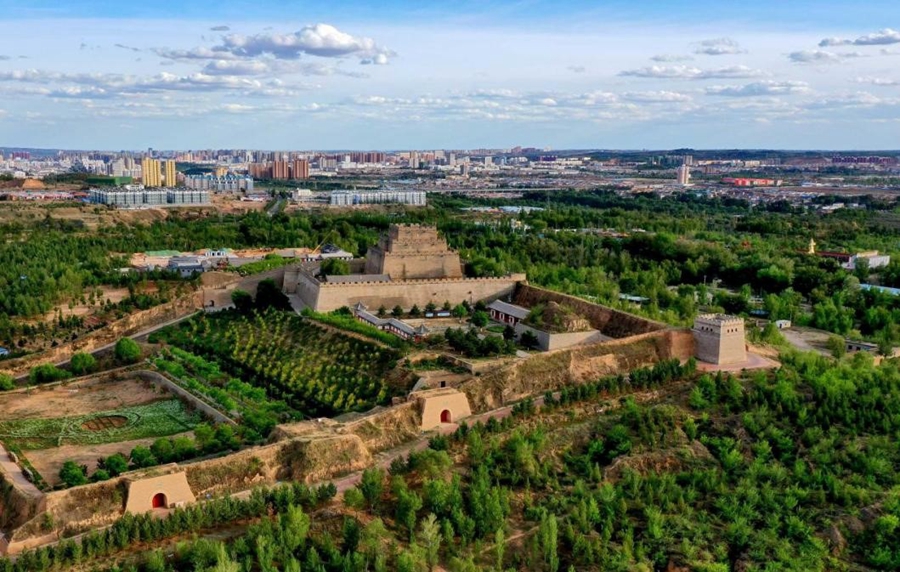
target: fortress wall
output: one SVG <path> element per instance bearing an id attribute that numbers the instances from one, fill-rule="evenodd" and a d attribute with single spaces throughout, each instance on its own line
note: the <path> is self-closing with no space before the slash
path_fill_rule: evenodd
<path id="1" fill-rule="evenodd" d="M 229 281 L 223 278 L 211 279 L 210 286 L 203 288 L 203 301 L 206 307 L 212 302 L 215 308 L 231 306 L 231 295 L 234 290 L 243 290 L 255 296 L 259 282 L 271 278 L 281 288 L 285 281 L 286 267 L 279 267 L 265 272 L 243 277 L 229 272 L 234 278 Z M 208 274 L 212 273 L 202 274 L 201 281 Z"/>
<path id="2" fill-rule="evenodd" d="M 410 401 L 398 405 L 380 410 L 359 420 L 346 423 L 340 431 L 358 436 L 370 452 L 375 453 L 395 447 L 420 435 L 421 415 L 414 401 Z"/>
<path id="3" fill-rule="evenodd" d="M 481 413 L 530 396 L 558 390 L 568 385 L 591 382 L 607 375 L 624 373 L 639 367 L 649 366 L 662 360 L 676 358 L 687 361 L 693 354 L 693 336 L 690 330 L 680 329 L 651 332 L 604 343 L 576 347 L 534 355 L 479 377 L 474 377 L 457 387 L 468 395 L 473 412 Z"/>
<path id="4" fill-rule="evenodd" d="M 516 289 L 512 299 L 515 304 L 527 307 L 532 307 L 538 304 L 551 301 L 568 306 L 590 321 L 592 326 L 606 336 L 613 338 L 625 338 L 634 335 L 663 330 L 668 327 L 666 324 L 654 321 L 632 314 L 589 302 L 575 297 L 526 284 L 521 284 Z"/>
<path id="5" fill-rule="evenodd" d="M 582 332 L 552 333 L 536 329 L 520 322 L 515 327 L 516 334 L 519 338 L 526 332 L 531 332 L 536 338 L 538 342 L 538 347 L 543 351 L 551 351 L 563 349 L 574 346 L 592 343 L 600 343 L 613 339 L 605 336 L 596 330 L 590 330 Z"/>
<path id="6" fill-rule="evenodd" d="M 35 497 L 22 490 L 5 472 L 0 471 L 0 536 L 13 530 L 25 523 L 44 510 L 45 502 L 44 497 Z M 4 553 L 0 549 L 0 554 Z"/>
<path id="7" fill-rule="evenodd" d="M 318 307 L 320 294 L 320 283 L 313 277 L 301 271 L 297 272 L 293 286 L 293 291 L 307 307 L 314 309 Z"/>
<path id="8" fill-rule="evenodd" d="M 445 301 L 457 304 L 463 301 L 491 300 L 512 294 L 517 283 L 525 279 L 524 275 L 514 275 L 507 277 L 479 279 L 443 279 L 361 283 L 335 283 L 319 285 L 315 309 L 321 312 L 327 312 L 360 302 L 372 308 L 383 306 L 390 308 L 398 305 L 405 309 L 410 309 L 413 305 L 426 306 L 430 301 L 440 306 Z M 300 295 L 302 278 L 296 287 Z M 301 300 L 307 301 L 301 293 Z"/>
<path id="9" fill-rule="evenodd" d="M 179 464 L 171 464 L 130 472 L 115 478 L 46 494 L 39 505 L 32 506 L 24 504 L 25 499 L 18 498 L 8 504 L 4 501 L 0 517 L 8 520 L 10 552 L 15 552 L 29 546 L 55 540 L 57 533 L 75 534 L 112 524 L 124 513 L 129 497 L 129 483 L 183 472 L 192 495 L 200 500 L 247 490 L 258 485 L 271 485 L 286 481 L 319 482 L 368 467 L 372 464 L 372 456 L 359 436 L 352 434 L 331 434 L 320 433 L 240 451 L 222 457 Z M 54 524 L 54 531 L 44 529 L 44 513 L 49 514 Z M 188 490 L 176 498 L 174 489 L 170 501 L 186 500 Z M 5 482 L 0 478 L 0 493 L 7 497 Z"/>

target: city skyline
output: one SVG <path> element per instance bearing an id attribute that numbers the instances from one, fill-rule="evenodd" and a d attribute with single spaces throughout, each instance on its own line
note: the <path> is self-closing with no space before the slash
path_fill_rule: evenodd
<path id="1" fill-rule="evenodd" d="M 835 1 L 799 2 L 787 7 L 765 0 L 752 11 L 706 1 L 629 4 L 616 0 L 596 9 L 590 3 L 502 2 L 485 7 L 470 2 L 411 9 L 396 1 L 377 5 L 345 1 L 325 6 L 241 2 L 137 5 L 88 0 L 66 8 L 41 0 L 24 9 L 0 0 L 7 28 L 0 40 L 0 146 L 87 149 L 180 149 L 213 148 L 307 149 L 403 149 L 505 147 L 516 145 L 559 148 L 650 148 L 893 149 L 900 117 L 900 7 L 878 0 L 848 11 Z"/>

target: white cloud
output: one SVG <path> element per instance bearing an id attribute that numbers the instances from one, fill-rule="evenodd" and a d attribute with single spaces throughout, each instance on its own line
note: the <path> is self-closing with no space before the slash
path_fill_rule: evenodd
<path id="1" fill-rule="evenodd" d="M 571 72 L 579 74 L 584 73 L 587 71 L 585 66 L 577 65 L 571 65 L 567 67 L 567 70 L 571 71 Z"/>
<path id="2" fill-rule="evenodd" d="M 305 86 L 285 86 L 280 80 L 274 79 L 267 80 L 253 79 L 232 74 L 219 75 L 202 72 L 182 75 L 165 72 L 152 76 L 137 76 L 118 74 L 71 74 L 33 69 L 8 72 L 0 72 L 0 81 L 17 82 L 35 85 L 56 85 L 57 87 L 46 92 L 48 96 L 60 98 L 101 98 L 139 96 L 151 92 L 207 92 L 230 91 L 253 95 L 264 95 L 271 89 L 278 91 L 290 88 L 292 92 Z"/>
<path id="3" fill-rule="evenodd" d="M 651 57 L 650 59 L 653 61 L 663 63 L 675 63 L 688 61 L 692 61 L 694 59 L 691 55 L 668 54 L 659 54 Z"/>
<path id="4" fill-rule="evenodd" d="M 858 77 L 853 80 L 855 83 L 859 83 L 868 84 L 876 86 L 900 86 L 900 80 L 887 78 L 871 77 Z"/>
<path id="5" fill-rule="evenodd" d="M 214 75 L 259 75 L 271 72 L 270 67 L 266 62 L 258 61 L 222 60 L 213 60 L 206 64 L 202 71 L 207 74 Z"/>
<path id="6" fill-rule="evenodd" d="M 794 63 L 805 64 L 829 64 L 840 63 L 848 59 L 863 57 L 865 56 L 858 52 L 838 53 L 821 50 L 803 50 L 793 52 L 788 55 L 788 59 Z"/>
<path id="7" fill-rule="evenodd" d="M 694 50 L 694 54 L 715 56 L 726 55 L 732 55 L 746 53 L 735 40 L 725 37 L 720 38 L 710 39 L 699 42 L 699 46 Z"/>
<path id="8" fill-rule="evenodd" d="M 167 59 L 180 61 L 213 59 L 218 60 L 234 60 L 239 59 L 235 55 L 225 50 L 219 49 L 212 49 L 204 47 L 198 47 L 191 50 L 159 48 L 152 50 L 159 56 Z"/>
<path id="9" fill-rule="evenodd" d="M 835 38 L 834 37 L 823 39 L 819 44 L 820 47 L 826 47 L 850 45 L 862 46 L 883 45 L 897 44 L 900 43 L 900 32 L 889 28 L 886 28 L 877 32 L 861 36 L 855 39 Z"/>
<path id="10" fill-rule="evenodd" d="M 708 95 L 736 97 L 751 97 L 785 95 L 805 93 L 809 91 L 808 83 L 796 81 L 761 81 L 739 86 L 712 86 L 705 89 Z"/>
<path id="11" fill-rule="evenodd" d="M 618 75 L 626 77 L 653 78 L 662 79 L 687 79 L 694 80 L 717 79 L 744 79 L 764 76 L 764 72 L 741 65 L 715 69 L 705 70 L 695 67 L 680 65 L 674 66 L 651 66 L 638 69 L 622 71 Z"/>
<path id="12" fill-rule="evenodd" d="M 220 109 L 225 112 L 238 114 L 253 111 L 256 109 L 254 106 L 247 105 L 234 103 L 229 103 L 221 105 Z"/>
<path id="13" fill-rule="evenodd" d="M 311 26 L 307 26 L 296 32 L 287 34 L 263 33 L 250 36 L 235 34 L 226 35 L 221 46 L 213 48 L 214 51 L 226 51 L 238 57 L 254 57 L 262 55 L 269 55 L 281 59 L 297 59 L 304 55 L 312 55 L 322 57 L 334 57 L 357 56 L 363 62 L 375 64 L 386 64 L 389 58 L 396 54 L 392 51 L 379 45 L 371 38 L 345 33 L 330 25 L 321 23 Z"/>
<path id="14" fill-rule="evenodd" d="M 220 32 L 230 31 L 230 27 L 226 25 L 218 25 L 220 26 L 215 26 L 210 28 L 209 30 L 211 31 Z"/>
<path id="15" fill-rule="evenodd" d="M 629 101 L 645 103 L 659 103 L 686 102 L 693 101 L 690 96 L 682 93 L 669 91 L 650 91 L 646 92 L 627 92 L 622 94 L 622 98 Z"/>

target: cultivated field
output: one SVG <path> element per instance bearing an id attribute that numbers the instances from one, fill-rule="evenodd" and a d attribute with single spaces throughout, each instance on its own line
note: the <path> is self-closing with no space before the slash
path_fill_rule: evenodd
<path id="1" fill-rule="evenodd" d="M 187 409 L 184 403 L 165 390 L 151 383 L 133 379 L 103 381 L 93 379 L 74 383 L 36 389 L 26 392 L 0 394 L 0 442 L 23 455 L 51 487 L 59 483 L 58 472 L 64 461 L 71 460 L 92 470 L 98 458 L 121 452 L 127 457 L 135 446 L 147 446 L 158 438 L 188 433 L 203 420 L 201 416 Z"/>
<path id="2" fill-rule="evenodd" d="M 86 415 L 97 412 L 129 407 L 171 397 L 167 392 L 150 383 L 135 379 L 127 379 L 119 381 L 105 381 L 91 379 L 85 381 L 48 387 L 36 387 L 27 392 L 9 393 L 0 393 L 0 420 L 15 420 Z"/>
<path id="3" fill-rule="evenodd" d="M 384 404 L 394 392 L 387 380 L 399 357 L 397 352 L 314 324 L 295 315 L 278 312 L 247 315 L 228 311 L 198 317 L 161 331 L 153 338 L 181 348 L 214 362 L 230 375 L 264 389 L 270 398 L 282 400 L 295 409 L 309 416 L 333 415 L 349 411 L 361 411 L 378 404 Z"/>

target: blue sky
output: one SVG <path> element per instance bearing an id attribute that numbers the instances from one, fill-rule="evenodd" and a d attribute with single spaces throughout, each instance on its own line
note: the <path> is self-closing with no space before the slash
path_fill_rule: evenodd
<path id="1" fill-rule="evenodd" d="M 0 145 L 100 149 L 245 147 L 270 149 L 371 148 L 387 149 L 500 147 L 523 145 L 559 148 L 615 148 L 732 147 L 870 149 L 898 148 L 900 113 L 900 3 L 877 0 L 849 5 L 830 0 L 782 2 L 690 1 L 544 1 L 367 2 L 171 1 L 132 4 L 109 0 L 0 2 L 5 34 L 0 35 Z"/>

